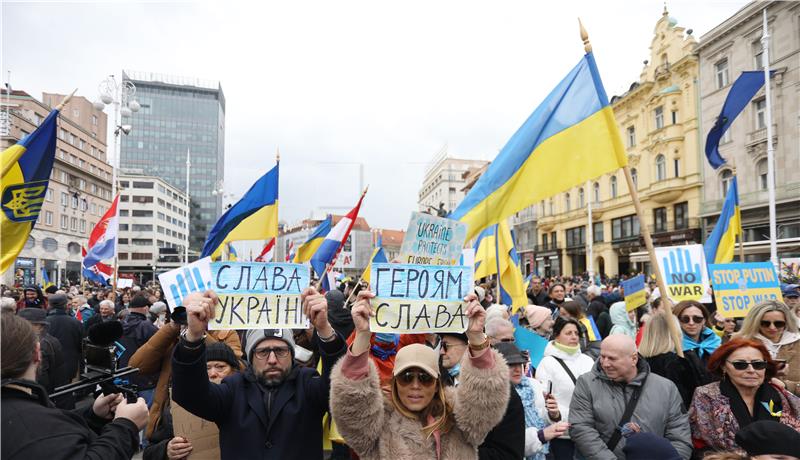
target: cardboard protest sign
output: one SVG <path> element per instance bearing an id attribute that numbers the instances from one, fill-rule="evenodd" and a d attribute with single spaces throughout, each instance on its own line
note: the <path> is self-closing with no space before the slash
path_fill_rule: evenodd
<path id="1" fill-rule="evenodd" d="M 192 444 L 192 452 L 187 458 L 194 460 L 219 460 L 221 455 L 219 444 L 219 431 L 217 425 L 213 422 L 207 421 L 188 412 L 188 411 L 172 401 L 170 409 L 172 417 L 174 434 L 188 439 Z"/>
<path id="2" fill-rule="evenodd" d="M 133 286 L 133 279 L 127 278 L 118 278 L 116 283 L 117 285 L 116 287 L 121 289 L 128 288 L 129 288 Z"/>
<path id="3" fill-rule="evenodd" d="M 370 331 L 375 332 L 402 333 L 464 332 L 468 325 L 464 297 L 473 291 L 472 267 L 462 266 L 444 266 L 372 263 L 371 281 L 375 297 L 372 301 L 375 314 L 370 320 Z"/>
<path id="4" fill-rule="evenodd" d="M 668 292 L 665 294 L 672 302 L 676 303 L 685 300 L 693 300 L 705 303 L 711 302 L 711 297 L 708 291 L 710 286 L 703 246 L 699 244 L 655 248 L 658 267 L 664 280 Z"/>
<path id="5" fill-rule="evenodd" d="M 758 303 L 770 300 L 781 300 L 782 296 L 778 278 L 773 265 L 769 262 L 761 262 L 757 263 L 744 263 L 712 264 L 708 266 L 714 291 L 717 310 L 722 316 L 729 318 L 737 318 L 746 316 L 750 309 Z"/>
<path id="6" fill-rule="evenodd" d="M 299 296 L 310 283 L 310 270 L 306 265 L 282 263 L 233 262 L 212 262 L 212 281 L 211 288 L 219 295 L 220 301 L 216 307 L 215 318 L 209 322 L 209 329 L 214 330 L 232 329 L 307 328 L 308 324 Z"/>
<path id="7" fill-rule="evenodd" d="M 646 304 L 647 294 L 645 287 L 644 275 L 639 275 L 623 281 L 621 282 L 624 292 L 624 298 L 626 306 L 626 311 L 631 311 Z"/>
<path id="8" fill-rule="evenodd" d="M 183 299 L 189 294 L 195 292 L 202 292 L 211 288 L 211 261 L 210 257 L 206 257 L 183 267 L 163 273 L 158 276 L 165 297 L 168 305 L 172 309 L 183 306 Z"/>
<path id="9" fill-rule="evenodd" d="M 401 263 L 432 265 L 456 265 L 459 260 L 466 236 L 467 226 L 463 223 L 451 219 L 443 218 L 419 212 L 413 212 L 409 225 L 401 246 L 400 257 Z"/>

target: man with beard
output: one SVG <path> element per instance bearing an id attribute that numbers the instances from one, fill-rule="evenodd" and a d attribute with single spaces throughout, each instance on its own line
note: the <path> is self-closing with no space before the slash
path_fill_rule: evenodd
<path id="1" fill-rule="evenodd" d="M 292 331 L 269 329 L 247 331 L 245 351 L 250 363 L 245 372 L 227 378 L 219 386 L 209 382 L 206 364 L 205 333 L 209 320 L 213 319 L 217 296 L 212 292 L 190 294 L 184 300 L 189 324 L 175 349 L 173 360 L 173 400 L 195 415 L 216 423 L 220 430 L 221 459 L 261 458 L 266 459 L 283 459 L 287 458 L 322 459 L 322 418 L 328 407 L 331 369 L 338 358 L 346 354 L 345 340 L 329 325 L 327 299 L 312 288 L 307 288 L 300 297 L 308 320 L 315 329 L 312 340 L 322 359 L 322 377 L 313 369 L 295 365 L 294 360 L 295 349 Z"/>

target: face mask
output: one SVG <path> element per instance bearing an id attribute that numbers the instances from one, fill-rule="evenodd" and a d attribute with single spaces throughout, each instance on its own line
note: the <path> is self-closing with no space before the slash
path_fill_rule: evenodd
<path id="1" fill-rule="evenodd" d="M 379 343 L 394 343 L 395 341 L 395 335 L 390 333 L 376 333 L 375 336 L 375 341 Z"/>
<path id="2" fill-rule="evenodd" d="M 452 367 L 453 368 L 448 369 L 448 374 L 452 377 L 456 377 L 460 374 L 461 364 L 459 363 Z"/>

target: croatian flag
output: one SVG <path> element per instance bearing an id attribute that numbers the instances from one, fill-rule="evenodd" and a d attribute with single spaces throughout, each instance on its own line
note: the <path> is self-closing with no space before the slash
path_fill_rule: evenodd
<path id="1" fill-rule="evenodd" d="M 110 266 L 99 261 L 97 264 L 89 267 L 82 265 L 82 273 L 85 278 L 89 280 L 94 281 L 103 285 L 108 285 L 113 274 L 113 268 Z M 82 245 L 82 256 L 85 257 L 87 253 L 86 249 Z"/>
<path id="2" fill-rule="evenodd" d="M 272 262 L 274 259 L 274 252 L 276 239 L 274 237 L 270 239 L 262 250 L 260 254 L 255 260 L 257 262 Z"/>
<path id="3" fill-rule="evenodd" d="M 357 218 L 366 190 L 362 194 L 356 206 L 333 227 L 310 260 L 311 265 L 318 276 L 323 278 L 322 289 L 326 291 L 330 289 L 330 285 L 328 277 L 323 277 L 330 267 L 334 266 L 337 258 L 345 241 L 346 241 Z"/>
<path id="4" fill-rule="evenodd" d="M 290 240 L 287 252 L 285 258 L 285 262 L 291 262 L 294 258 L 295 254 L 294 247 L 294 242 Z"/>
<path id="5" fill-rule="evenodd" d="M 88 251 L 83 261 L 83 267 L 91 267 L 103 260 L 112 259 L 115 254 L 117 240 L 118 226 L 118 208 L 119 194 L 114 199 L 110 208 L 102 217 L 93 230 L 89 238 L 88 247 Z"/>

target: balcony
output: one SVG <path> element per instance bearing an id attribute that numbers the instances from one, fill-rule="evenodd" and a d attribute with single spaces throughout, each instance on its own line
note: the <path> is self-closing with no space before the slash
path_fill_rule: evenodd
<path id="1" fill-rule="evenodd" d="M 561 249 L 561 245 L 558 243 L 554 244 L 546 244 L 548 245 L 539 244 L 535 246 L 535 251 L 538 255 L 538 253 L 546 252 L 557 251 Z"/>
<path id="2" fill-rule="evenodd" d="M 768 190 L 759 190 L 754 192 L 744 193 L 739 193 L 739 201 L 741 209 L 752 208 L 762 206 L 767 206 L 768 200 Z M 775 191 L 776 199 L 776 203 L 780 203 L 784 201 L 796 200 L 800 194 L 800 182 L 794 182 L 785 184 L 776 184 Z M 701 205 L 701 215 L 706 216 L 716 214 L 720 212 L 724 203 L 724 199 L 704 201 Z"/>

